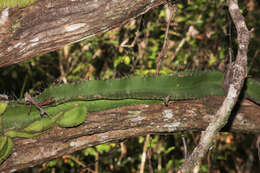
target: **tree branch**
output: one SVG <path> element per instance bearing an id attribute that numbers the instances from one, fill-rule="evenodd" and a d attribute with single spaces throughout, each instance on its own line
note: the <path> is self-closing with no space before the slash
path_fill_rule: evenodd
<path id="1" fill-rule="evenodd" d="M 205 134 L 201 137 L 200 142 L 189 157 L 183 164 L 177 173 L 182 173 L 191 172 L 193 169 L 201 160 L 206 154 L 212 143 L 218 131 L 222 129 L 228 121 L 230 115 L 232 110 L 236 103 L 239 95 L 244 83 L 244 81 L 247 75 L 247 54 L 249 41 L 249 37 L 250 33 L 248 30 L 243 16 L 241 15 L 237 0 L 226 0 L 229 8 L 229 12 L 236 27 L 237 33 L 238 46 L 238 50 L 236 60 L 234 63 L 230 62 L 230 67 L 228 70 L 227 74 L 231 74 L 228 82 L 229 84 L 228 94 L 223 103 L 217 112 L 214 118 L 209 125 L 206 130 Z"/>
<path id="2" fill-rule="evenodd" d="M 210 97 L 205 99 L 195 100 L 190 100 L 174 102 L 171 102 L 167 108 L 164 104 L 154 105 L 140 105 L 124 107 L 119 108 L 96 113 L 89 113 L 86 122 L 76 128 L 70 128 L 66 129 L 62 128 L 55 128 L 43 135 L 32 139 L 24 139 L 18 138 L 14 139 L 14 151 L 10 157 L 1 165 L 0 172 L 7 172 L 11 170 L 19 170 L 36 165 L 41 163 L 75 151 L 83 149 L 87 147 L 113 141 L 119 141 L 128 138 L 146 135 L 152 133 L 170 133 L 189 130 L 199 131 L 204 130 L 207 126 L 210 120 L 214 118 L 214 114 L 217 110 L 216 106 L 220 106 L 223 100 L 223 97 Z M 225 129 L 225 131 L 248 133 L 259 133 L 260 129 L 259 125 L 260 121 L 260 107 L 249 101 L 245 100 L 233 115 L 234 117 L 233 121 Z"/>
<path id="3" fill-rule="evenodd" d="M 38 54 L 53 51 L 65 46 L 67 44 L 79 41 L 98 34 L 106 32 L 116 27 L 123 25 L 130 19 L 145 13 L 151 9 L 165 3 L 165 0 L 144 0 L 140 1 L 132 0 L 123 1 L 119 0 L 75 0 L 71 1 L 65 0 L 37 0 L 34 4 L 22 9 L 16 8 L 4 9 L 0 14 L 0 67 L 9 65 L 23 61 Z"/>

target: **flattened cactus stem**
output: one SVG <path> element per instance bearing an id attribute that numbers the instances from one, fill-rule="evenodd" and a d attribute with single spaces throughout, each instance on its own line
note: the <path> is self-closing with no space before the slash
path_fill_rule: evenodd
<path id="1" fill-rule="evenodd" d="M 72 127 L 77 126 L 84 122 L 87 114 L 87 110 L 86 106 L 79 105 L 75 105 L 77 106 L 75 107 L 70 110 L 66 111 L 59 121 L 59 123 L 58 123 L 60 127 Z"/>
<path id="2" fill-rule="evenodd" d="M 0 146 L 1 144 L 0 148 L 1 146 L 0 151 L 0 164 L 5 160 L 6 160 L 8 156 L 9 156 L 12 151 L 13 147 L 13 143 L 11 139 L 9 137 L 5 136 L 0 136 Z"/>

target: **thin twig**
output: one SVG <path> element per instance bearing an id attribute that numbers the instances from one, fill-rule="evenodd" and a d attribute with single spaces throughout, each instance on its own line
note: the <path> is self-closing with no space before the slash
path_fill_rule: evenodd
<path id="1" fill-rule="evenodd" d="M 149 135 L 150 144 L 148 150 L 148 154 L 149 168 L 149 172 L 152 173 L 153 173 L 152 160 L 152 146 L 151 148 L 152 140 L 152 136 Z"/>
<path id="2" fill-rule="evenodd" d="M 228 30 L 229 34 L 228 32 L 229 40 L 229 46 L 228 50 L 229 54 L 229 63 L 233 62 L 232 61 L 232 20 L 230 16 L 228 18 L 228 27 L 229 29 Z"/>
<path id="3" fill-rule="evenodd" d="M 0 100 L 8 100 L 8 96 L 5 94 L 0 94 Z"/>
<path id="4" fill-rule="evenodd" d="M 99 168 L 98 170 L 99 166 L 99 154 L 100 153 L 96 152 L 95 159 L 95 173 L 98 173 Z"/>
<path id="5" fill-rule="evenodd" d="M 260 161 L 260 135 L 258 135 L 257 138 L 256 143 L 256 147 L 258 151 L 258 158 Z"/>
<path id="6" fill-rule="evenodd" d="M 64 160 L 69 159 L 73 160 L 74 162 L 80 166 L 82 166 L 84 168 L 87 166 L 82 162 L 73 156 L 71 155 L 65 155 L 62 157 Z"/>
<path id="7" fill-rule="evenodd" d="M 81 170 L 80 173 L 83 173 L 87 171 L 91 173 L 97 173 L 95 171 L 89 168 L 85 168 Z"/>
<path id="8" fill-rule="evenodd" d="M 126 43 L 130 40 L 128 39 L 127 39 L 121 43 L 120 47 L 125 47 L 130 48 L 134 47 L 139 38 L 141 34 L 141 32 L 143 28 L 142 28 L 144 20 L 144 15 L 142 15 L 141 18 L 140 23 L 139 23 L 137 31 L 135 33 L 135 37 L 131 44 L 127 45 Z"/>
<path id="9" fill-rule="evenodd" d="M 186 160 L 188 157 L 187 144 L 183 133 L 182 132 L 181 136 L 184 148 L 184 159 Z"/>
<path id="10" fill-rule="evenodd" d="M 167 22 L 167 27 L 165 33 L 165 37 L 163 46 L 159 55 L 157 56 L 156 61 L 157 65 L 156 70 L 156 74 L 158 75 L 160 70 L 160 66 L 162 61 L 167 55 L 168 43 L 168 39 L 170 24 L 173 17 L 177 10 L 177 6 L 173 3 L 174 4 L 168 3 L 168 5 L 170 12 L 169 18 Z"/>
<path id="11" fill-rule="evenodd" d="M 126 156 L 127 152 L 127 148 L 125 143 L 124 142 L 120 142 L 121 155 L 120 156 L 117 162 L 117 165 L 120 165 L 123 158 Z"/>
<path id="12" fill-rule="evenodd" d="M 69 51 L 65 49 L 68 49 L 68 46 L 64 46 L 63 51 L 64 49 L 64 55 L 61 50 L 60 52 L 59 50 L 59 66 L 60 72 L 61 76 L 60 74 L 60 79 L 65 83 L 67 83 L 66 74 L 65 70 L 64 69 L 65 52 Z"/>
<path id="13" fill-rule="evenodd" d="M 147 152 L 148 145 L 150 137 L 150 134 L 148 134 L 147 136 L 146 134 L 145 142 L 143 148 L 142 158 L 141 162 L 140 169 L 139 173 L 144 173 L 145 164 Z"/>

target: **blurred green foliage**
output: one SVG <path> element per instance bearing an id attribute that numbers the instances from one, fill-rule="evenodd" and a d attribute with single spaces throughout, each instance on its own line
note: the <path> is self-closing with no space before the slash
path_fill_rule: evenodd
<path id="1" fill-rule="evenodd" d="M 129 21 L 124 27 L 115 29 L 102 35 L 91 38 L 65 47 L 59 51 L 41 55 L 27 61 L 0 69 L 0 92 L 5 93 L 15 98 L 21 98 L 27 90 L 35 95 L 45 88 L 58 83 L 92 79 L 118 78 L 133 75 L 148 75 L 156 72 L 156 59 L 163 45 L 169 12 L 166 6 L 161 6 L 152 10 L 140 17 Z M 178 10 L 170 26 L 169 39 L 169 44 L 167 55 L 162 64 L 160 74 L 167 74 L 187 70 L 207 70 L 216 69 L 223 70 L 223 65 L 228 57 L 228 47 L 232 47 L 234 60 L 236 53 L 236 31 L 230 20 L 226 4 L 224 0 L 209 1 L 205 0 L 185 0 L 176 2 Z M 119 143 L 110 143 L 88 148 L 82 151 L 76 152 L 72 155 L 51 161 L 35 168 L 26 170 L 26 172 L 90 172 L 98 169 L 99 172 L 139 172 L 145 137 L 140 137 Z M 201 164 L 200 172 L 236 172 L 249 170 L 248 164 L 252 164 L 250 173 L 260 168 L 254 144 L 255 135 L 248 135 L 224 133 L 218 135 L 214 144 L 208 155 Z M 180 133 L 166 136 L 153 135 L 147 144 L 150 152 L 150 159 L 146 160 L 145 172 L 149 172 L 149 167 L 153 167 L 153 172 L 175 172 L 184 160 L 182 143 Z M 256 0 L 240 0 L 241 11 L 245 17 L 249 29 L 255 28 L 251 35 L 248 54 L 249 68 L 249 75 L 260 78 L 260 55 L 259 51 L 260 43 L 260 2 Z M 199 134 L 186 131 L 185 135 L 189 153 L 195 147 L 199 139 Z M 136 37 L 138 31 L 140 36 Z M 231 34 L 231 45 L 229 40 Z"/>

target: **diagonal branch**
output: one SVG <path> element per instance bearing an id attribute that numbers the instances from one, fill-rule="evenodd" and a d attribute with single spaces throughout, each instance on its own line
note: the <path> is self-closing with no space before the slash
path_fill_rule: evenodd
<path id="1" fill-rule="evenodd" d="M 216 114 L 214 118 L 210 123 L 206 130 L 205 135 L 203 135 L 198 145 L 192 153 L 179 169 L 178 173 L 185 172 L 191 172 L 195 166 L 199 163 L 206 154 L 212 143 L 218 131 L 220 131 L 222 127 L 224 127 L 228 120 L 232 110 L 236 103 L 239 95 L 244 83 L 244 81 L 247 75 L 247 54 L 249 41 L 249 37 L 250 33 L 247 28 L 244 18 L 241 13 L 238 5 L 237 0 L 227 0 L 228 8 L 229 8 L 229 12 L 235 25 L 237 31 L 238 49 L 236 61 L 230 64 L 228 71 L 231 76 L 229 83 L 229 87 L 227 96 L 219 109 Z"/>

